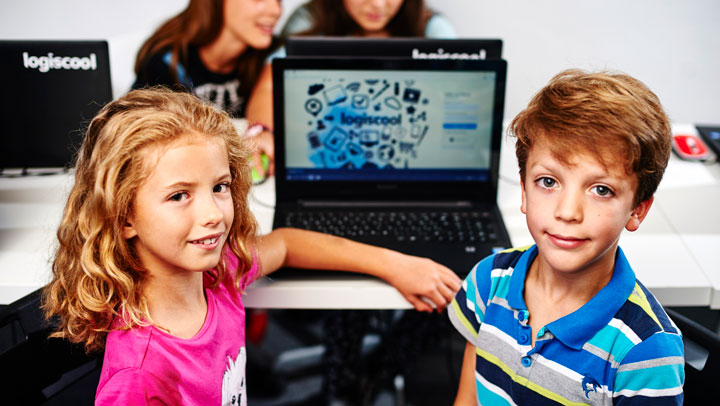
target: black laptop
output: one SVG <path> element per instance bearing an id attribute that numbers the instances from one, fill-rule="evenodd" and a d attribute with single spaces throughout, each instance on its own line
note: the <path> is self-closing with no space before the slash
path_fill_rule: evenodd
<path id="1" fill-rule="evenodd" d="M 434 259 L 464 276 L 481 257 L 511 245 L 496 202 L 506 74 L 506 62 L 502 60 L 485 61 L 386 59 L 288 59 L 273 60 L 276 167 L 276 206 L 273 227 L 295 227 L 321 231 Z"/>
<path id="2" fill-rule="evenodd" d="M 290 36 L 285 41 L 285 48 L 288 57 L 345 57 L 360 58 L 397 57 L 438 60 L 452 59 L 469 60 L 500 59 L 502 51 L 502 39 L 474 39 L 470 38 L 456 39 L 439 39 L 415 37 L 409 38 L 372 38 L 350 37 L 320 37 Z"/>
<path id="3" fill-rule="evenodd" d="M 33 168 L 63 168 L 72 162 L 73 157 L 83 138 L 83 128 L 104 104 L 112 99 L 108 51 L 108 44 L 104 41 L 11 41 L 1 40 L 0 45 L 0 77 L 4 78 L 3 95 L 3 107 L 0 111 L 0 120 L 3 126 L 0 154 L 0 171 L 10 168 L 28 169 Z"/>

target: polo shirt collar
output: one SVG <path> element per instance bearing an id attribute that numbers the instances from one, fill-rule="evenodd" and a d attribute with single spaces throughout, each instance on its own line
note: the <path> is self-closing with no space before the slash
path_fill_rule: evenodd
<path id="1" fill-rule="evenodd" d="M 578 350 L 602 328 L 608 324 L 627 300 L 635 287 L 636 277 L 621 248 L 617 246 L 615 265 L 610 282 L 578 310 L 547 325 L 548 330 L 558 339 L 568 346 Z M 524 285 L 528 268 L 537 255 L 537 246 L 533 245 L 530 249 L 524 252 L 514 268 L 507 297 L 509 306 L 514 309 L 528 310 L 523 297 Z"/>

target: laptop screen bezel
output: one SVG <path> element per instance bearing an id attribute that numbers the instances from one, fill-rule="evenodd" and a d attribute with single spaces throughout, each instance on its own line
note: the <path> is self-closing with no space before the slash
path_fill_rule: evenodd
<path id="1" fill-rule="evenodd" d="M 278 204 L 291 203 L 302 200 L 363 201 L 410 201 L 417 200 L 487 202 L 496 202 L 500 150 L 503 121 L 507 63 L 503 60 L 419 60 L 392 58 L 362 59 L 355 60 L 335 58 L 277 58 L 272 61 L 273 87 L 275 160 L 275 177 L 276 195 Z M 497 76 L 495 89 L 492 119 L 490 163 L 488 180 L 483 182 L 475 181 L 430 182 L 362 181 L 327 181 L 287 180 L 286 165 L 285 116 L 283 107 L 285 102 L 284 74 L 285 70 L 372 70 L 429 71 L 476 71 L 495 72 Z"/>

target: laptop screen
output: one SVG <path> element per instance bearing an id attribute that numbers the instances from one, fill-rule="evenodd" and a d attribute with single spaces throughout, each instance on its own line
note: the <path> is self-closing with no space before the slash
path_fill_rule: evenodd
<path id="1" fill-rule="evenodd" d="M 83 129 L 103 105 L 112 99 L 108 51 L 108 44 L 104 41 L 55 41 L 30 40 L 26 41 L 0 41 L 0 77 L 6 78 L 2 93 L 6 102 L 0 110 L 0 119 L 3 125 L 1 136 L 2 144 L 0 151 L 0 170 L 10 168 L 55 168 L 69 166 L 83 138 Z"/>
<path id="2" fill-rule="evenodd" d="M 436 181 L 487 180 L 489 175 L 495 87 L 498 73 L 491 71 L 433 71 L 311 70 L 292 69 L 284 71 L 285 93 L 286 176 L 288 180 L 359 180 Z"/>
<path id="3" fill-rule="evenodd" d="M 277 178 L 282 183 L 322 184 L 333 182 L 340 184 L 364 184 L 490 183 L 497 169 L 496 154 L 498 150 L 502 119 L 505 72 L 505 61 L 463 61 L 363 60 L 306 60 L 286 59 L 274 61 L 276 108 L 276 158 Z"/>

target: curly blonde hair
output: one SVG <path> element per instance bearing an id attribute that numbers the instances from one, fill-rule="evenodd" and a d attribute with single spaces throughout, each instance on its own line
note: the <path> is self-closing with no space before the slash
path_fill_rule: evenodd
<path id="1" fill-rule="evenodd" d="M 148 274 L 133 251 L 132 244 L 122 236 L 123 227 L 130 215 L 138 188 L 149 175 L 144 160 L 148 148 L 167 145 L 180 137 L 190 135 L 217 139 L 226 147 L 232 181 L 230 187 L 235 213 L 227 241 L 229 248 L 240 261 L 235 274 L 236 288 L 240 289 L 238 280 L 252 267 L 253 257 L 251 247 L 255 241 L 257 224 L 248 206 L 248 193 L 252 183 L 248 158 L 251 151 L 244 138 L 238 135 L 228 115 L 202 102 L 193 95 L 155 88 L 131 91 L 125 96 L 106 105 L 90 123 L 76 161 L 74 185 L 70 193 L 57 234 L 59 244 L 52 267 L 52 280 L 43 291 L 43 306 L 47 319 L 58 317 L 58 326 L 53 336 L 84 344 L 88 352 L 102 349 L 115 317 L 122 317 L 126 328 L 147 324 L 150 318 L 146 299 L 143 294 Z M 216 269 L 207 271 L 213 277 L 213 288 L 227 276 L 226 255 L 224 250 Z"/>
<path id="2" fill-rule="evenodd" d="M 571 69 L 559 73 L 540 91 L 533 98 L 526 109 L 520 112 L 511 123 L 508 130 L 509 134 L 517 137 L 516 154 L 519 163 L 521 179 L 525 180 L 525 167 L 529 153 L 534 143 L 541 142 L 549 146 L 556 158 L 566 163 L 578 150 L 592 153 L 603 163 L 607 165 L 607 158 L 616 159 L 624 165 L 628 174 L 636 174 L 639 188 L 635 191 L 635 205 L 652 197 L 662 177 L 670 156 L 671 142 L 671 126 L 658 98 L 646 85 L 629 75 L 617 72 L 604 72 L 590 73 L 575 69 Z"/>

